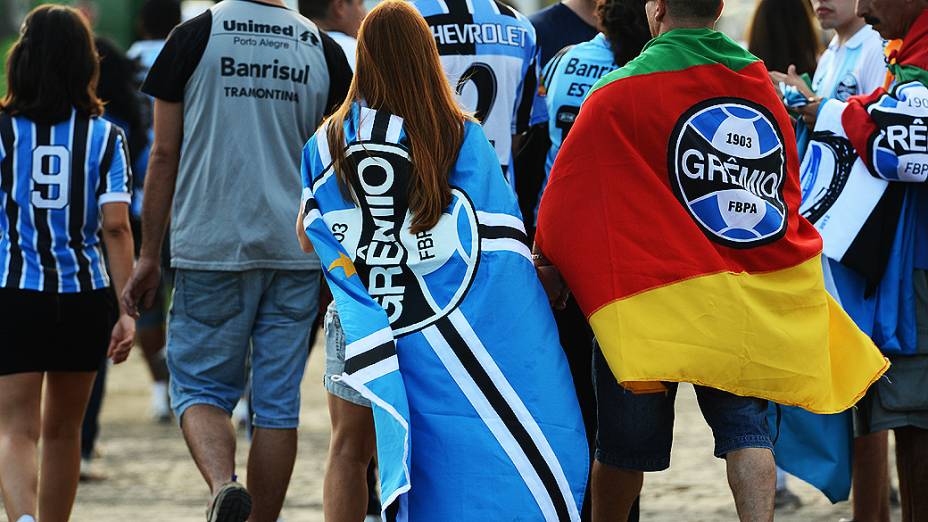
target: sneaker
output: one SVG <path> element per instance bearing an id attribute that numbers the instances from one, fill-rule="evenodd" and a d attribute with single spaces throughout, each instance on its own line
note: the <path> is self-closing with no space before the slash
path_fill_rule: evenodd
<path id="1" fill-rule="evenodd" d="M 251 512 L 252 502 L 250 495 L 244 486 L 236 482 L 229 482 L 220 488 L 211 503 L 207 513 L 207 522 L 245 522 L 248 518 Z"/>
<path id="2" fill-rule="evenodd" d="M 788 489 L 776 490 L 775 499 L 775 510 L 790 510 L 794 511 L 800 509 L 802 506 L 802 502 L 798 496 Z"/>
<path id="3" fill-rule="evenodd" d="M 15 522 L 36 522 L 35 518 L 31 515 L 23 515 Z"/>
<path id="4" fill-rule="evenodd" d="M 92 463 L 91 459 L 82 458 L 80 463 L 79 482 L 98 482 L 106 480 L 106 475 L 98 471 Z"/>
<path id="5" fill-rule="evenodd" d="M 169 404 L 168 387 L 166 382 L 154 382 L 152 386 L 150 407 L 152 418 L 159 423 L 167 423 L 171 421 L 172 417 L 172 413 Z"/>
<path id="6" fill-rule="evenodd" d="M 364 522 L 381 522 L 381 517 L 378 515 L 367 515 L 364 520 Z"/>

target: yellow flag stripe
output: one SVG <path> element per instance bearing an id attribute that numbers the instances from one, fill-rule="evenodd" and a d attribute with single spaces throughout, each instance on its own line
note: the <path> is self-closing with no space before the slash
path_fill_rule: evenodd
<path id="1" fill-rule="evenodd" d="M 872 342 L 824 290 L 820 255 L 794 267 L 764 274 L 720 273 L 686 280 L 613 302 L 595 312 L 590 321 L 613 373 L 634 392 L 658 381 L 689 382 L 724 390 L 738 395 L 765 398 L 782 404 L 799 406 L 816 413 L 838 413 L 853 406 L 890 365 Z"/>

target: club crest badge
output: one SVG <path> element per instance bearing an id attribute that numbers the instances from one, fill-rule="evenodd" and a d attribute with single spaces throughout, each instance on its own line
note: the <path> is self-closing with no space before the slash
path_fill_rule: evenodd
<path id="1" fill-rule="evenodd" d="M 347 160 L 358 172 L 352 187 L 358 206 L 327 213 L 324 218 L 327 226 L 346 249 L 354 267 L 369 293 L 386 312 L 395 336 L 422 330 L 452 312 L 465 296 L 475 275 L 480 253 L 479 226 L 473 204 L 463 191 L 452 187 L 452 201 L 436 226 L 430 230 L 416 234 L 410 232 L 413 217 L 409 210 L 408 198 L 412 167 L 407 150 L 399 145 L 367 142 L 350 146 L 346 151 Z"/>
<path id="2" fill-rule="evenodd" d="M 668 166 L 671 184 L 678 198 L 704 233 L 713 241 L 733 248 L 751 248 L 777 240 L 785 234 L 787 223 L 787 210 L 783 195 L 786 172 L 786 162 L 782 135 L 770 113 L 758 104 L 743 99 L 726 98 L 707 100 L 693 107 L 680 118 L 670 139 Z"/>

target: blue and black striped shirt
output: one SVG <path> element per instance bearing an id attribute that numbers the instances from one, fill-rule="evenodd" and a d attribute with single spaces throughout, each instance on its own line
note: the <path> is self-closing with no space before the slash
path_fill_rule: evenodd
<path id="1" fill-rule="evenodd" d="M 54 125 L 37 124 L 24 117 L 0 114 L 0 287 L 58 293 L 73 293 L 105 288 L 109 283 L 100 244 L 101 206 L 108 203 L 129 203 L 131 198 L 131 170 L 125 137 L 118 127 L 101 118 L 85 118 L 73 111 L 70 119 Z"/>

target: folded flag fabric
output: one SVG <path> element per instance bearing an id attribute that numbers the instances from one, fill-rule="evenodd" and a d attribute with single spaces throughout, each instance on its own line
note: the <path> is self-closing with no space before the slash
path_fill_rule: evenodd
<path id="1" fill-rule="evenodd" d="M 825 291 L 821 263 L 822 239 L 809 222 L 799 216 L 800 193 L 796 147 L 788 117 L 762 63 L 724 35 L 707 29 L 680 29 L 655 38 L 635 61 L 601 79 L 585 102 L 557 160 L 541 204 L 536 242 L 544 254 L 559 268 L 588 317 L 617 380 L 634 391 L 640 382 L 671 381 L 690 382 L 822 413 L 840 412 L 852 406 L 888 367 L 887 361 Z"/>
<path id="2" fill-rule="evenodd" d="M 589 465 L 586 439 L 572 380 L 545 293 L 538 282 L 515 197 L 505 180 L 494 151 L 479 125 L 467 121 L 465 139 L 450 179 L 453 200 L 436 227 L 412 235 L 409 204 L 412 164 L 401 117 L 355 105 L 345 125 L 345 154 L 356 175 L 347 198 L 333 170 L 325 126 L 306 144 L 303 157 L 303 225 L 322 261 L 347 340 L 345 373 L 340 378 L 373 402 L 384 513 L 400 521 L 487 520 L 578 521 Z"/>

